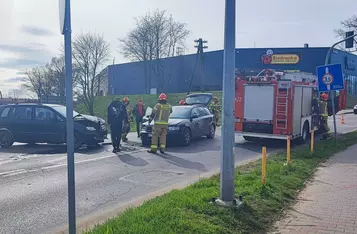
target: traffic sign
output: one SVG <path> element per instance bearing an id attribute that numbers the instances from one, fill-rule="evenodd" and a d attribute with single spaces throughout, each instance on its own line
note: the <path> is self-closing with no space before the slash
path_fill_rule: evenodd
<path id="1" fill-rule="evenodd" d="M 331 64 L 329 65 L 321 66 L 317 67 L 318 86 L 319 92 L 326 92 L 330 91 L 343 90 L 344 88 L 344 82 L 343 77 L 342 68 L 341 64 Z"/>
<path id="2" fill-rule="evenodd" d="M 60 30 L 61 34 L 64 34 L 65 16 L 65 12 L 66 2 L 65 0 L 59 0 L 59 14 L 60 26 Z"/>

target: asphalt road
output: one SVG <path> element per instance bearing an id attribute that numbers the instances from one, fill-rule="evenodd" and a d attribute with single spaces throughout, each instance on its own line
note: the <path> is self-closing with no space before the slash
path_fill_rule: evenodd
<path id="1" fill-rule="evenodd" d="M 124 151 L 117 155 L 111 153 L 111 146 L 106 146 L 95 149 L 85 149 L 77 152 L 75 157 L 76 165 L 76 191 L 77 215 L 82 225 L 88 221 L 98 221 L 108 213 L 125 206 L 129 202 L 154 192 L 182 182 L 194 180 L 220 168 L 220 133 L 214 140 L 203 139 L 195 142 L 189 147 L 181 148 L 170 148 L 165 156 L 148 154 L 145 149 L 134 144 L 124 145 Z M 0 149 L 0 233 L 52 233 L 66 227 L 67 219 L 67 176 L 65 146 L 38 145 L 34 146 L 16 145 L 10 149 Z M 260 157 L 261 145 L 245 142 L 241 137 L 236 137 L 235 155 L 237 164 Z M 340 125 L 340 116 L 337 116 L 339 132 L 343 133 L 357 129 L 357 116 L 351 115 L 345 115 L 345 125 Z M 284 143 L 272 142 L 268 144 L 268 152 L 274 152 L 284 147 Z M 135 134 L 130 139 L 136 142 Z"/>

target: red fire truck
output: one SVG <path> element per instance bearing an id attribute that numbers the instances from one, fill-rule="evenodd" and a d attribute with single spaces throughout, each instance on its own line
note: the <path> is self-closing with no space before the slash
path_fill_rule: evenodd
<path id="1" fill-rule="evenodd" d="M 318 130 L 320 125 L 313 123 L 313 118 L 320 118 L 320 116 L 313 117 L 312 108 L 312 102 L 314 90 L 317 90 L 317 77 L 310 73 L 298 72 L 286 73 L 288 72 L 278 72 L 271 70 L 264 70 L 256 76 L 237 76 L 236 81 L 235 110 L 235 131 L 247 140 L 255 140 L 263 138 L 280 139 L 287 139 L 288 136 L 291 139 L 298 139 L 304 142 L 308 140 L 311 129 Z M 339 94 L 335 100 L 336 108 L 336 112 L 346 107 L 346 93 L 343 89 Z M 328 105 L 329 115 L 333 114 L 331 113 L 331 101 Z"/>

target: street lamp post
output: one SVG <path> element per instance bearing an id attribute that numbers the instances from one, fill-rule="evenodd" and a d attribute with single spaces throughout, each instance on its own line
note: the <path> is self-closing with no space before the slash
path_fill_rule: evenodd
<path id="1" fill-rule="evenodd" d="M 329 94 L 330 94 L 329 97 L 331 100 L 333 116 L 334 134 L 335 143 L 337 140 L 337 131 L 335 109 L 335 103 L 336 91 L 330 91 Z M 345 41 L 352 39 L 357 36 L 357 34 L 353 34 L 352 32 L 353 35 L 346 37 L 346 38 L 335 43 L 330 47 L 326 55 L 325 60 L 325 66 L 329 64 L 330 62 L 331 54 L 335 46 Z"/>

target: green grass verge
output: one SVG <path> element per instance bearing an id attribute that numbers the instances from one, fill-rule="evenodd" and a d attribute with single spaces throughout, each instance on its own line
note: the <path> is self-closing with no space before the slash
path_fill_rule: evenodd
<path id="1" fill-rule="evenodd" d="M 124 95 L 121 95 L 117 96 L 106 96 L 98 97 L 95 99 L 94 108 L 94 113 L 95 115 L 104 119 L 107 119 L 107 108 L 111 102 L 114 98 L 118 97 L 122 99 L 124 98 Z M 147 106 L 153 107 L 157 102 L 158 95 L 156 94 L 145 94 L 143 95 L 126 95 L 129 99 L 132 106 L 136 103 L 139 98 L 142 98 L 143 102 Z M 172 105 L 178 105 L 178 102 L 186 97 L 186 93 L 169 93 L 168 96 L 168 102 Z M 83 104 L 79 104 L 76 108 L 76 109 L 79 113 L 88 114 L 88 112 Z M 213 93 L 218 97 L 221 98 L 222 94 L 222 92 L 210 92 Z"/>
<path id="2" fill-rule="evenodd" d="M 267 161 L 267 185 L 261 186 L 261 167 L 260 160 L 238 167 L 235 174 L 236 194 L 244 196 L 244 208 L 240 211 L 216 206 L 209 203 L 211 199 L 219 196 L 219 175 L 200 181 L 182 190 L 174 190 L 160 197 L 151 200 L 136 208 L 129 209 L 116 218 L 112 219 L 101 225 L 96 226 L 93 230 L 85 232 L 89 234 L 110 233 L 139 233 L 143 234 L 196 233 L 219 233 L 223 234 L 236 233 L 265 233 L 272 225 L 275 220 L 281 215 L 281 211 L 293 201 L 298 191 L 304 187 L 304 183 L 312 176 L 318 164 L 325 160 L 334 154 L 343 150 L 357 142 L 357 131 L 341 137 L 336 146 L 333 140 L 318 141 L 316 145 L 315 153 L 311 156 L 308 146 L 298 147 L 292 151 L 292 164 L 288 166 L 282 166 L 285 162 L 285 154 L 281 153 L 270 157 Z"/>

